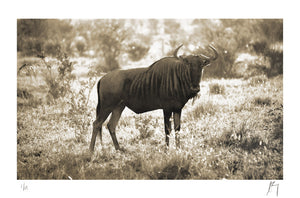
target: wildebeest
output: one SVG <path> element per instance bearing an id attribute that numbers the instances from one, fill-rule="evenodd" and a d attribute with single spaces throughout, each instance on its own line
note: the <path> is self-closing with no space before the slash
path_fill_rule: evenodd
<path id="1" fill-rule="evenodd" d="M 182 45 L 180 45 L 174 52 L 174 56 L 163 58 L 155 62 L 150 66 L 146 68 L 142 68 L 123 70 L 115 70 L 107 74 L 100 79 L 97 84 L 98 104 L 96 110 L 96 119 L 93 124 L 93 130 L 90 147 L 90 150 L 93 151 L 97 134 L 99 131 L 101 143 L 102 143 L 102 123 L 106 120 L 110 113 L 112 113 L 111 117 L 107 125 L 109 131 L 116 150 L 120 149 L 116 136 L 115 131 L 116 126 L 123 110 L 126 106 L 137 114 L 158 109 L 163 109 L 166 139 L 165 137 L 166 146 L 169 147 L 169 135 L 171 131 L 171 126 L 170 119 L 173 113 L 176 145 L 178 147 L 180 143 L 179 130 L 180 132 L 180 119 L 182 109 L 189 99 L 195 97 L 200 90 L 200 82 L 203 68 L 209 65 L 211 61 L 217 60 L 218 54 L 217 50 L 212 45 L 208 45 L 214 53 L 214 57 L 208 57 L 204 55 L 193 55 L 177 57 L 177 52 Z"/>

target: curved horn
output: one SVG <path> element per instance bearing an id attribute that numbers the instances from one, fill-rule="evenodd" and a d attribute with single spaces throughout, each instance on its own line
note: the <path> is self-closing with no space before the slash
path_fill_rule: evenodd
<path id="1" fill-rule="evenodd" d="M 210 58 L 202 54 L 199 55 L 205 59 L 210 59 Z"/>
<path id="2" fill-rule="evenodd" d="M 211 58 L 212 61 L 216 60 L 218 57 L 218 53 L 214 46 L 211 44 L 209 44 L 209 47 L 214 51 L 215 55 L 213 58 Z"/>
<path id="3" fill-rule="evenodd" d="M 180 46 L 176 48 L 173 54 L 174 57 L 177 58 L 178 58 L 177 53 L 179 49 L 184 45 L 182 43 Z"/>

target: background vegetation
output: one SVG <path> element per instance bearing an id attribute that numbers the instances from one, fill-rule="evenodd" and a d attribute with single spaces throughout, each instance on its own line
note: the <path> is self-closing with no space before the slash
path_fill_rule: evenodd
<path id="1" fill-rule="evenodd" d="M 18 35 L 17 33 L 17 50 L 24 55 L 31 55 L 35 56 L 38 54 L 55 57 L 57 52 L 61 50 L 70 56 L 75 57 L 95 57 L 97 64 L 96 71 L 110 71 L 124 66 L 133 65 L 148 66 L 152 61 L 148 62 L 147 55 L 158 59 L 173 51 L 180 43 L 184 43 L 183 53 L 210 53 L 205 49 L 208 44 L 213 43 L 220 52 L 220 57 L 213 67 L 208 68 L 206 72 L 206 77 L 239 77 L 246 74 L 238 70 L 247 70 L 247 76 L 254 72 L 269 75 L 283 74 L 283 52 L 282 48 L 283 36 L 283 21 L 280 19 L 226 19 L 206 20 L 202 19 L 188 20 L 178 20 L 168 19 L 162 20 L 152 19 L 148 20 L 120 19 L 85 20 L 31 19 L 26 20 L 20 19 L 17 22 Z M 249 62 L 243 62 L 244 65 L 237 61 L 239 56 L 245 53 L 258 56 L 258 58 Z M 141 60 L 142 64 L 134 63 Z"/>
<path id="2" fill-rule="evenodd" d="M 17 20 L 17 54 L 18 58 L 17 99 L 17 179 L 197 179 L 283 179 L 283 84 L 282 80 L 283 68 L 283 21 L 279 19 L 247 19 L 175 20 L 171 19 L 163 20 L 151 19 L 147 20 L 119 19 L 91 20 L 21 19 Z M 169 151 L 165 153 L 162 111 L 158 111 L 137 115 L 126 108 L 117 128 L 117 136 L 125 152 L 115 151 L 108 132 L 104 126 L 104 145 L 96 144 L 96 152 L 92 155 L 88 151 L 97 100 L 95 84 L 104 73 L 119 68 L 145 67 L 162 57 L 170 55 L 180 43 L 185 44 L 178 54 L 195 54 L 202 53 L 207 55 L 211 53 L 205 46 L 213 42 L 220 54 L 220 58 L 204 71 L 204 78 L 201 83 L 201 97 L 189 102 L 183 110 L 182 121 L 182 149 L 176 150 L 172 143 Z"/>

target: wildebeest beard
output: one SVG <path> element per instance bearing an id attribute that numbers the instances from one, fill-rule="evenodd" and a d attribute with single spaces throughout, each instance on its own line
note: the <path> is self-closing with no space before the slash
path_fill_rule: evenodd
<path id="1" fill-rule="evenodd" d="M 129 96 L 142 99 L 149 99 L 153 97 L 167 98 L 172 97 L 184 99 L 189 99 L 195 97 L 200 90 L 199 84 L 195 85 L 192 84 L 189 66 L 180 59 L 172 57 L 166 57 L 152 64 L 147 70 L 136 75 L 131 84 L 129 91 Z"/>

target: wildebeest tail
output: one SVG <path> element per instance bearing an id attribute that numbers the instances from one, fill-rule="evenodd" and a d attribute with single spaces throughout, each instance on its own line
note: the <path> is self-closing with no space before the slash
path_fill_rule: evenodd
<path id="1" fill-rule="evenodd" d="M 100 112 L 100 104 L 101 106 L 100 101 L 100 83 L 101 79 L 100 79 L 97 84 L 97 90 L 98 102 L 96 112 L 96 114 L 97 118 Z"/>

